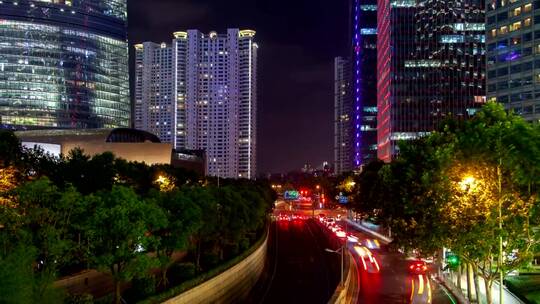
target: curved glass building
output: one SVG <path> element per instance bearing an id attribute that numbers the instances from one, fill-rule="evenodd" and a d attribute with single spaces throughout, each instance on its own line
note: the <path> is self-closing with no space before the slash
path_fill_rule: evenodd
<path id="1" fill-rule="evenodd" d="M 129 126 L 130 112 L 127 31 L 127 13 L 126 0 L 47 0 L 21 1 L 1 0 L 0 5 L 0 125 L 5 128 L 112 128 Z"/>

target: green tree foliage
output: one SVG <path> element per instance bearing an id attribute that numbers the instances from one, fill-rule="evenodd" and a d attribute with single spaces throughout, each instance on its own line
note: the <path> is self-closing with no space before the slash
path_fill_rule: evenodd
<path id="1" fill-rule="evenodd" d="M 162 210 L 153 204 L 148 204 L 141 200 L 132 189 L 121 186 L 113 186 L 111 191 L 101 191 L 95 195 L 97 199 L 93 199 L 92 213 L 89 217 L 85 231 L 90 241 L 91 262 L 99 269 L 110 271 L 115 280 L 115 303 L 121 303 L 121 284 L 129 281 L 135 277 L 145 276 L 151 267 L 158 265 L 146 253 L 146 248 L 151 248 L 156 238 L 148 232 L 153 228 L 157 229 L 166 224 L 166 217 Z M 153 224 L 157 227 L 150 227 L 148 218 L 152 219 Z"/>
<path id="2" fill-rule="evenodd" d="M 432 255 L 443 246 L 448 247 L 461 256 L 467 263 L 472 265 L 476 274 L 484 277 L 488 287 L 493 281 L 500 266 L 507 273 L 529 262 L 533 251 L 539 244 L 538 225 L 540 171 L 540 127 L 525 122 L 521 117 L 506 112 L 500 104 L 488 103 L 473 119 L 466 121 L 446 121 L 439 130 L 428 136 L 399 144 L 399 155 L 396 160 L 388 164 L 375 163 L 367 166 L 358 179 L 359 185 L 354 207 L 357 211 L 382 216 L 383 222 L 393 228 L 395 242 L 397 246 L 418 250 L 421 254 Z M 498 240 L 502 235 L 504 242 L 504 263 L 499 266 Z M 499 216 L 499 203 L 501 208 L 503 214 Z M 503 229 L 498 229 L 501 220 Z"/>
<path id="3" fill-rule="evenodd" d="M 160 264 L 161 272 L 161 279 L 160 284 L 165 287 L 168 285 L 167 273 L 170 267 L 174 264 L 173 255 L 176 251 L 188 249 L 191 236 L 200 229 L 203 224 L 201 220 L 202 216 L 202 211 L 197 201 L 193 201 L 190 196 L 187 189 L 177 190 L 163 193 L 155 191 L 151 193 L 151 196 L 163 210 L 166 210 L 166 218 L 158 218 L 150 222 L 161 224 L 152 226 L 152 234 L 158 239 L 155 250 Z M 159 222 L 164 220 L 168 223 L 165 225 Z"/>
<path id="4" fill-rule="evenodd" d="M 83 269 L 93 268 L 112 274 L 116 284 L 115 301 L 121 300 L 121 285 L 137 279 L 147 285 L 158 282 L 160 290 L 167 286 L 168 270 L 178 262 L 194 265 L 186 274 L 175 274 L 177 278 L 193 276 L 193 270 L 208 270 L 215 264 L 200 262 L 216 256 L 215 262 L 221 262 L 234 256 L 254 242 L 265 227 L 265 221 L 276 195 L 266 182 L 222 179 L 222 187 L 217 187 L 212 183 L 202 183 L 201 178 L 194 173 L 164 165 L 149 166 L 116 158 L 110 153 L 89 156 L 78 148 L 59 158 L 51 156 L 39 149 L 23 149 L 12 132 L 0 132 L 0 174 L 0 198 L 10 204 L 0 204 L 0 303 L 35 303 L 61 303 L 62 293 L 51 286 L 58 275 L 68 275 Z M 175 261 L 175 253 L 190 251 L 185 260 Z M 158 267 L 161 268 L 161 279 L 150 278 Z M 157 180 L 160 175 L 167 178 L 167 186 L 163 187 Z M 154 287 L 148 286 L 148 291 L 141 294 L 153 293 Z"/>
<path id="5" fill-rule="evenodd" d="M 21 144 L 13 132 L 8 131 L 4 130 L 0 130 L 0 167 L 6 167 L 10 165 L 16 164 L 20 162 L 23 156 Z"/>

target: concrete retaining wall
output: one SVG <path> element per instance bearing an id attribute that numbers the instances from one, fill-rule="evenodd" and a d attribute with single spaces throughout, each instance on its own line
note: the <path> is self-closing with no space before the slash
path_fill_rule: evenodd
<path id="1" fill-rule="evenodd" d="M 182 304 L 217 303 L 237 303 L 247 296 L 257 282 L 263 271 L 267 254 L 268 233 L 266 238 L 259 248 L 254 251 L 251 255 L 221 274 L 181 294 L 164 302 L 168 304 Z"/>

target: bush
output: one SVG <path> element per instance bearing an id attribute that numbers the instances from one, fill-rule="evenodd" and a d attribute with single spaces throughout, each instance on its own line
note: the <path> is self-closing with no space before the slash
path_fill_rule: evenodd
<path id="1" fill-rule="evenodd" d="M 194 263 L 179 263 L 174 265 L 169 269 L 168 274 L 169 280 L 171 285 L 177 285 L 181 283 L 194 277 L 195 277 L 196 271 L 196 267 Z"/>
<path id="2" fill-rule="evenodd" d="M 212 268 L 217 265 L 219 264 L 220 260 L 218 255 L 213 253 L 206 253 L 201 256 L 201 264 L 203 268 L 208 269 Z"/>
<path id="3" fill-rule="evenodd" d="M 94 304 L 94 299 L 92 295 L 90 294 L 78 294 L 76 295 L 71 295 L 67 297 L 64 303 L 69 304 Z"/>
<path id="4" fill-rule="evenodd" d="M 131 283 L 132 283 L 131 287 L 121 296 L 127 303 L 134 303 L 142 299 L 148 298 L 156 293 L 156 280 L 154 276 L 149 276 L 151 277 L 137 278 L 133 279 Z"/>

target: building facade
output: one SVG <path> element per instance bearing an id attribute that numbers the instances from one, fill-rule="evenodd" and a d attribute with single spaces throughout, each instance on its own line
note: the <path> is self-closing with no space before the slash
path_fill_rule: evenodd
<path id="1" fill-rule="evenodd" d="M 539 122 L 540 118 L 540 56 L 540 16 L 534 14 L 540 11 L 540 3 L 529 1 L 511 1 L 488 1 L 486 14 L 487 50 L 487 92 L 488 100 L 503 103 L 506 107 L 523 116 L 526 120 Z"/>
<path id="2" fill-rule="evenodd" d="M 5 128 L 27 129 L 32 128 L 109 128 L 129 126 L 130 112 L 127 31 L 127 13 L 126 0 L 85 0 L 71 1 L 65 0 L 49 1 L 0 1 L 0 125 Z"/>
<path id="3" fill-rule="evenodd" d="M 334 61 L 334 170 L 336 174 L 340 174 L 353 170 L 353 158 L 352 135 L 353 131 L 352 126 L 352 108 L 351 87 L 351 74 L 352 68 L 348 59 L 341 57 L 336 57 Z"/>
<path id="4" fill-rule="evenodd" d="M 173 143 L 176 149 L 206 150 L 208 173 L 215 176 L 235 178 L 256 178 L 256 140 L 257 82 L 257 45 L 254 40 L 255 32 L 250 30 L 228 29 L 224 35 L 213 32 L 204 34 L 197 30 L 175 33 L 171 44 L 164 43 L 158 44 L 150 42 L 135 45 L 136 51 L 134 124 L 136 128 L 146 130 L 158 135 L 162 141 Z"/>
<path id="5" fill-rule="evenodd" d="M 358 168 L 377 158 L 377 74 L 375 73 L 377 66 L 377 0 L 354 0 L 354 4 L 351 10 L 353 12 L 352 21 L 352 31 L 353 35 L 352 40 L 352 87 L 353 109 L 352 113 L 353 129 L 353 162 L 354 168 Z"/>
<path id="6" fill-rule="evenodd" d="M 378 79 L 378 116 L 377 120 L 378 158 L 388 162 L 399 152 L 397 143 L 402 140 L 410 140 L 427 134 L 437 128 L 442 121 L 448 117 L 465 119 L 473 115 L 485 102 L 485 17 L 484 2 L 480 0 L 454 0 L 450 1 L 432 0 L 415 1 L 405 0 L 378 0 L 378 39 L 377 43 L 378 57 L 377 69 Z"/>
<path id="7" fill-rule="evenodd" d="M 350 0 L 350 28 L 351 38 L 349 46 L 349 58 L 336 57 L 334 65 L 335 93 L 334 103 L 335 107 L 334 127 L 335 131 L 334 142 L 334 167 L 337 174 L 358 169 L 377 158 L 377 89 L 376 85 L 377 45 L 377 5 L 376 0 Z"/>

